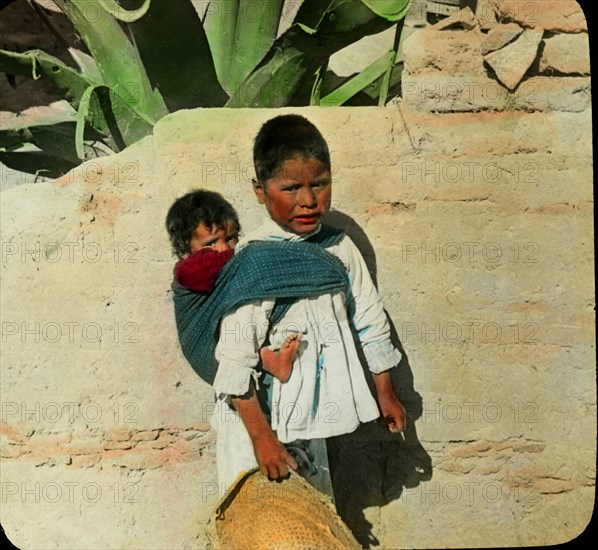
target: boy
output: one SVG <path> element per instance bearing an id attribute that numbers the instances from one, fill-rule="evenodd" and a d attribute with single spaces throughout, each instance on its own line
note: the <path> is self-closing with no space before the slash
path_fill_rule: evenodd
<path id="1" fill-rule="evenodd" d="M 340 260 L 349 276 L 350 286 L 346 293 L 340 290 L 306 296 L 293 302 L 282 319 L 272 322 L 271 315 L 275 302 L 271 299 L 257 299 L 242 305 L 222 319 L 216 354 L 219 364 L 213 384 L 223 411 L 218 417 L 219 476 L 226 485 L 230 484 L 238 473 L 258 465 L 263 473 L 274 479 L 285 477 L 296 463 L 281 443 L 303 442 L 318 467 L 318 479 L 306 479 L 319 489 L 331 494 L 325 443 L 325 438 L 351 432 L 362 422 L 372 421 L 381 414 L 392 432 L 404 431 L 406 410 L 395 395 L 388 370 L 399 363 L 401 355 L 390 343 L 390 330 L 383 307 L 360 253 L 344 232 L 328 238 L 334 232 L 321 223 L 330 206 L 331 192 L 330 156 L 326 142 L 315 126 L 299 115 L 283 115 L 270 120 L 259 131 L 254 144 L 254 162 L 257 178 L 253 187 L 258 202 L 266 207 L 270 219 L 240 242 L 238 250 L 257 241 L 320 241 L 327 252 Z M 281 384 L 274 380 L 268 400 L 270 419 L 265 416 L 258 405 L 254 370 L 258 360 L 256 351 L 267 335 L 273 344 L 283 341 L 289 330 L 301 332 L 303 341 L 287 384 Z M 373 378 L 378 404 L 370 393 L 354 342 L 352 328 L 357 333 Z M 244 327 L 245 337 L 240 340 L 231 337 L 238 327 Z M 296 265 L 297 269 L 310 269 L 310 265 Z"/>
<path id="2" fill-rule="evenodd" d="M 175 279 L 181 286 L 194 292 L 209 293 L 213 290 L 217 278 L 226 263 L 232 258 L 238 239 L 240 228 L 237 212 L 219 193 L 205 190 L 197 190 L 188 193 L 175 201 L 167 213 L 166 226 L 174 253 L 179 259 L 175 266 L 174 273 Z M 299 345 L 299 334 L 290 334 L 279 350 L 262 347 L 260 353 L 263 369 L 284 383 L 289 379 L 292 366 L 292 361 Z"/>

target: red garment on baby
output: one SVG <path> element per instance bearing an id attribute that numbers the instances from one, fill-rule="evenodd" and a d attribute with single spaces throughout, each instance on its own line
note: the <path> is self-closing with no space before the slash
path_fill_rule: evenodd
<path id="1" fill-rule="evenodd" d="M 187 289 L 199 292 L 211 292 L 218 276 L 225 264 L 231 259 L 234 254 L 234 250 L 230 249 L 223 251 L 217 251 L 211 248 L 202 248 L 181 260 L 175 265 L 174 274 L 177 282 Z"/>

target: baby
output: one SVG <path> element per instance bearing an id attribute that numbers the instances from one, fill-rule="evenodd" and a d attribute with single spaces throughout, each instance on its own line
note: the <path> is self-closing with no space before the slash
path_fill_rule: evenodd
<path id="1" fill-rule="evenodd" d="M 228 261 L 233 257 L 240 231 L 240 225 L 236 210 L 218 193 L 205 190 L 197 190 L 188 193 L 175 201 L 167 215 L 166 226 L 174 253 L 179 259 L 174 268 L 174 279 L 183 287 L 195 292 L 209 294 L 213 289 L 219 274 Z M 265 345 L 259 351 L 263 370 L 274 376 L 283 383 L 287 381 L 291 374 L 293 360 L 300 343 L 300 335 L 292 332 L 277 350 Z"/>

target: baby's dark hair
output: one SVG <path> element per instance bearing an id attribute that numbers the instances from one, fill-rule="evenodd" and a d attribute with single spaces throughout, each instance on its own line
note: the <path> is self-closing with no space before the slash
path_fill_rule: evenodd
<path id="1" fill-rule="evenodd" d="M 236 210 L 219 193 L 205 190 L 194 190 L 177 199 L 169 209 L 166 219 L 166 226 L 174 253 L 179 259 L 191 252 L 190 244 L 193 232 L 200 223 L 210 227 L 214 225 L 223 229 L 231 221 L 235 224 L 237 231 L 241 229 Z"/>
<path id="2" fill-rule="evenodd" d="M 253 151 L 254 166 L 258 182 L 262 184 L 275 175 L 284 161 L 296 157 L 313 158 L 330 167 L 330 156 L 327 144 L 321 133 L 313 124 L 301 115 L 291 114 L 278 116 L 268 121 L 262 126 L 255 139 Z"/>

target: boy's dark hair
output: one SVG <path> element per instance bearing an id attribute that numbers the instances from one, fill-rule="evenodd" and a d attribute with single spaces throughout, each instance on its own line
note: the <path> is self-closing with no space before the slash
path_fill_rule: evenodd
<path id="1" fill-rule="evenodd" d="M 255 139 L 253 151 L 254 166 L 258 182 L 262 184 L 275 175 L 284 161 L 296 157 L 313 158 L 330 167 L 330 155 L 326 141 L 318 129 L 309 121 L 301 115 L 291 114 L 278 116 L 268 121 L 262 126 Z"/>
<path id="2" fill-rule="evenodd" d="M 200 223 L 208 227 L 215 225 L 220 228 L 224 228 L 231 221 L 235 224 L 237 231 L 241 231 L 237 214 L 233 207 L 218 193 L 205 190 L 195 190 L 177 199 L 169 209 L 166 219 L 166 226 L 174 253 L 180 258 L 191 252 L 190 245 L 193 232 Z"/>

